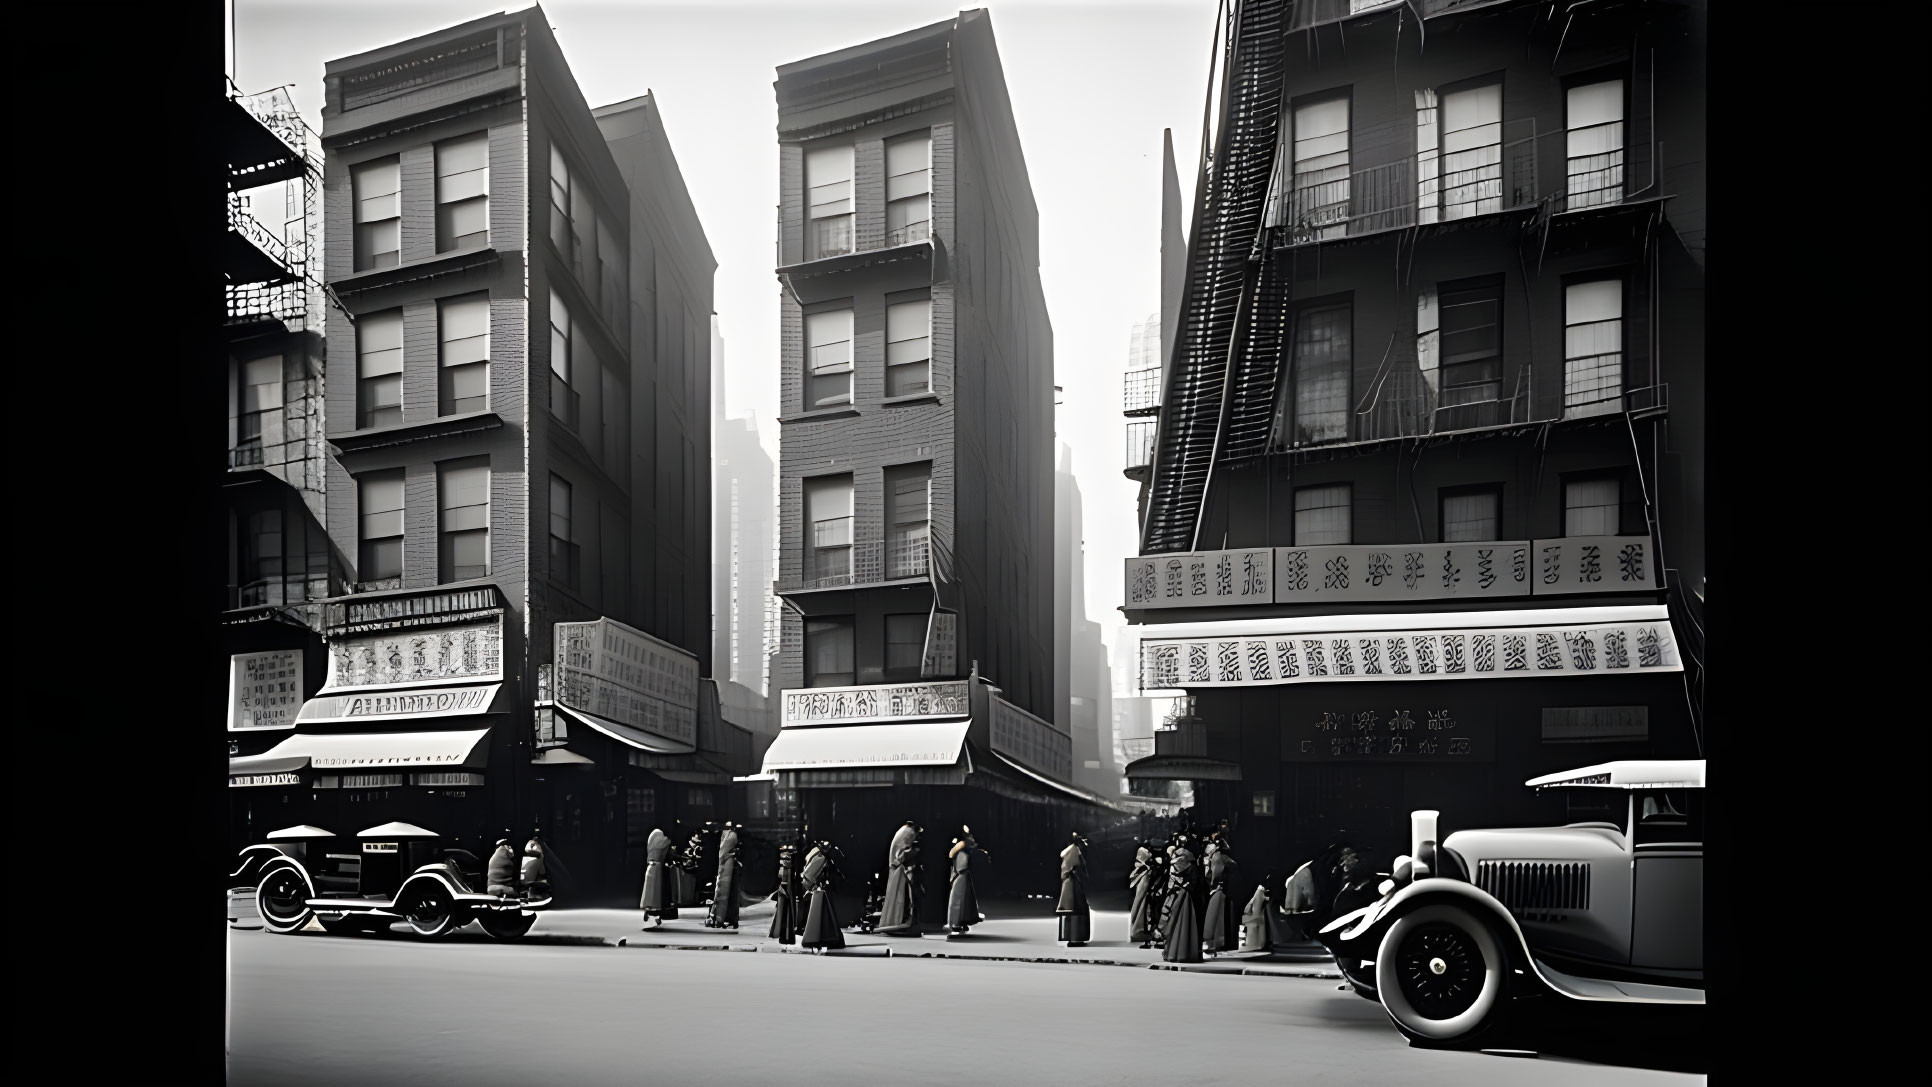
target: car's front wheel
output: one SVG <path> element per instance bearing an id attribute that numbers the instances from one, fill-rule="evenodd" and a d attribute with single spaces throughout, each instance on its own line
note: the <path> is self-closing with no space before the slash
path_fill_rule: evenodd
<path id="1" fill-rule="evenodd" d="M 404 911 L 407 922 L 417 935 L 429 938 L 440 938 L 460 926 L 452 896 L 439 884 L 429 881 L 411 890 L 409 904 Z"/>
<path id="2" fill-rule="evenodd" d="M 1461 905 L 1440 903 L 1423 905 L 1401 915 L 1390 926 L 1380 943 L 1374 968 L 1377 996 L 1397 1028 L 1415 1044 L 1434 1046 L 1466 1046 L 1495 1028 L 1504 1011 L 1507 968 L 1500 941 L 1488 923 Z"/>
<path id="3" fill-rule="evenodd" d="M 307 905 L 309 890 L 307 882 L 294 868 L 284 866 L 274 869 L 265 876 L 257 888 L 257 906 L 266 930 L 277 933 L 287 933 L 299 930 L 306 926 L 313 916 L 313 912 Z"/>

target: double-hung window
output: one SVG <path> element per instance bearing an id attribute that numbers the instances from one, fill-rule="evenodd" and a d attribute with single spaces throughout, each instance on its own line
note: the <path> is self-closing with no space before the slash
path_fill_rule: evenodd
<path id="1" fill-rule="evenodd" d="M 846 309 L 805 315 L 806 346 L 805 409 L 810 409 L 848 403 L 853 400 L 853 311 Z"/>
<path id="2" fill-rule="evenodd" d="M 551 413 L 573 431 L 578 428 L 581 396 L 574 386 L 576 375 L 583 367 L 578 366 L 574 355 L 582 352 L 577 340 L 577 331 L 568 308 L 559 294 L 553 290 L 551 294 L 550 400 Z"/>
<path id="3" fill-rule="evenodd" d="M 852 574 L 853 514 L 853 484 L 850 474 L 806 479 L 805 484 L 806 526 L 805 555 L 805 580 L 812 583 L 849 581 Z"/>
<path id="4" fill-rule="evenodd" d="M 1623 358 L 1623 283 L 1617 277 L 1570 283 L 1565 286 L 1564 416 L 1574 419 L 1621 410 Z"/>
<path id="5" fill-rule="evenodd" d="M 1437 292 L 1439 341 L 1437 431 L 1499 424 L 1510 420 L 1498 416 L 1503 387 L 1501 339 L 1502 279 L 1498 276 L 1442 284 Z"/>
<path id="6" fill-rule="evenodd" d="M 404 472 L 397 469 L 363 474 L 358 479 L 359 521 L 358 526 L 358 578 L 364 585 L 401 578 L 403 566 Z"/>
<path id="7" fill-rule="evenodd" d="M 1601 475 L 1596 477 L 1566 480 L 1564 486 L 1564 535 L 1569 537 L 1582 536 L 1610 536 L 1620 534 L 1622 505 L 1620 480 L 1613 475 Z"/>
<path id="8" fill-rule="evenodd" d="M 806 259 L 813 260 L 850 253 L 854 248 L 854 214 L 853 191 L 854 151 L 851 145 L 817 148 L 807 152 L 805 160 L 808 214 L 806 248 Z"/>
<path id="9" fill-rule="evenodd" d="M 887 579 L 895 579 L 925 576 L 928 570 L 928 544 L 930 517 L 930 463 L 888 468 L 884 474 L 887 508 Z"/>
<path id="10" fill-rule="evenodd" d="M 400 255 L 400 162 L 394 156 L 352 167 L 352 197 L 355 206 L 354 219 L 355 223 L 353 269 L 359 271 L 398 266 Z"/>
<path id="11" fill-rule="evenodd" d="M 489 387 L 489 337 L 490 305 L 487 292 L 439 301 L 440 371 L 440 413 L 444 415 L 487 410 Z"/>
<path id="12" fill-rule="evenodd" d="M 486 457 L 449 462 L 438 467 L 440 580 L 446 582 L 489 576 L 489 545 L 490 471 Z"/>
<path id="13" fill-rule="evenodd" d="M 886 315 L 887 335 L 885 380 L 885 393 L 888 397 L 930 393 L 931 327 L 931 303 L 928 299 L 889 304 Z"/>
<path id="14" fill-rule="evenodd" d="M 1502 106 L 1501 83 L 1492 83 L 1441 95 L 1441 152 L 1440 186 L 1442 197 L 1441 219 L 1448 220 L 1498 212 L 1502 207 Z"/>
<path id="15" fill-rule="evenodd" d="M 1500 488 L 1491 486 L 1447 490 L 1441 493 L 1439 513 L 1442 543 L 1495 541 L 1500 538 Z"/>
<path id="16" fill-rule="evenodd" d="M 1294 491 L 1294 545 L 1298 547 L 1325 545 L 1343 545 L 1352 543 L 1352 487 L 1349 483 L 1303 487 Z"/>
<path id="17" fill-rule="evenodd" d="M 553 473 L 550 477 L 549 496 L 549 573 L 553 580 L 574 590 L 579 586 L 579 549 L 572 537 L 572 513 L 573 487 L 568 481 Z"/>
<path id="18" fill-rule="evenodd" d="M 280 417 L 283 404 L 283 355 L 265 357 L 247 360 L 240 368 L 239 406 L 240 412 L 237 422 L 237 449 L 250 450 L 251 463 L 259 463 L 263 444 L 278 444 L 282 439 Z"/>
<path id="19" fill-rule="evenodd" d="M 1275 421 L 1275 445 L 1279 448 L 1345 440 L 1347 436 L 1352 382 L 1352 304 L 1346 303 L 1312 306 L 1296 313 L 1290 381 L 1284 383 Z"/>
<path id="20" fill-rule="evenodd" d="M 1624 84 L 1621 78 L 1570 87 L 1566 95 L 1566 164 L 1567 208 L 1574 209 L 1620 202 L 1624 188 Z"/>
<path id="21" fill-rule="evenodd" d="M 550 183 L 550 238 L 555 249 L 568 260 L 573 260 L 578 246 L 577 226 L 572 217 L 572 180 L 568 165 L 559 148 L 553 144 L 551 148 Z"/>
<path id="22" fill-rule="evenodd" d="M 436 182 L 437 252 L 487 245 L 488 240 L 489 201 L 488 194 L 488 134 L 481 132 L 438 143 L 435 148 Z"/>
<path id="23" fill-rule="evenodd" d="M 805 632 L 807 676 L 807 685 L 813 687 L 852 686 L 855 681 L 854 658 L 854 624 L 850 617 L 841 618 L 807 619 Z"/>
<path id="24" fill-rule="evenodd" d="M 403 313 L 398 309 L 365 315 L 356 322 L 358 380 L 357 385 L 357 427 L 364 428 L 395 425 L 402 423 Z"/>
<path id="25" fill-rule="evenodd" d="M 1290 219 L 1297 236 L 1336 237 L 1345 234 L 1350 213 L 1350 99 L 1346 95 L 1295 107 L 1293 118 L 1293 204 Z"/>
<path id="26" fill-rule="evenodd" d="M 888 614 L 884 618 L 886 655 L 884 678 L 888 681 L 906 681 L 919 679 L 922 671 L 928 615 L 923 613 Z"/>
<path id="27" fill-rule="evenodd" d="M 931 235 L 931 140 L 929 132 L 921 132 L 885 141 L 886 190 L 886 243 L 889 247 L 926 241 Z"/>

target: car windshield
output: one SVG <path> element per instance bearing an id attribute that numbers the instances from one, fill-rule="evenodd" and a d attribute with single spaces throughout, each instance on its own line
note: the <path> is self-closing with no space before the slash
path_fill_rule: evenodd
<path id="1" fill-rule="evenodd" d="M 1703 790 L 1679 789 L 1664 789 L 1643 791 L 1638 798 L 1637 844 L 1688 843 L 1701 843 L 1703 836 Z"/>

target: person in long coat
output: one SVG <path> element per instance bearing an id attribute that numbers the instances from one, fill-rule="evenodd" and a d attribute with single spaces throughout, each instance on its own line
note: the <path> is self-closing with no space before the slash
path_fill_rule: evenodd
<path id="1" fill-rule="evenodd" d="M 1158 915 L 1154 934 L 1156 947 L 1164 949 L 1168 934 L 1172 926 L 1174 899 L 1170 892 L 1174 859 L 1181 847 L 1182 837 L 1177 833 L 1172 836 L 1162 852 L 1158 856 L 1158 869 L 1156 878 L 1152 883 L 1152 893 L 1159 897 Z"/>
<path id="2" fill-rule="evenodd" d="M 1130 942 L 1136 943 L 1143 949 L 1151 947 L 1154 934 L 1149 915 L 1155 867 L 1152 852 L 1145 841 L 1137 839 L 1135 859 L 1127 879 L 1133 895 L 1130 913 Z"/>
<path id="3" fill-rule="evenodd" d="M 694 908 L 702 903 L 697 872 L 700 865 L 703 851 L 702 829 L 692 834 L 676 857 L 672 870 L 675 881 L 675 905 Z"/>
<path id="4" fill-rule="evenodd" d="M 1203 961 L 1200 921 L 1194 902 L 1194 889 L 1200 878 L 1199 866 L 1184 840 L 1175 850 L 1169 869 L 1168 878 L 1163 954 L 1164 961 L 1180 963 L 1198 963 Z"/>
<path id="5" fill-rule="evenodd" d="M 797 847 L 787 842 L 779 847 L 778 885 L 771 897 L 774 904 L 774 912 L 769 934 L 782 945 L 794 944 L 801 924 L 798 907 L 803 899 L 799 885 Z"/>
<path id="6" fill-rule="evenodd" d="M 908 819 L 894 835 L 888 849 L 888 871 L 877 931 L 895 935 L 919 935 L 915 905 L 915 893 L 912 881 L 912 867 L 916 865 L 918 854 L 918 836 L 915 823 Z"/>
<path id="7" fill-rule="evenodd" d="M 671 874 L 673 863 L 672 841 L 661 829 L 655 827 L 647 839 L 647 862 L 640 905 L 648 922 L 646 929 L 660 926 L 664 921 L 677 919 L 678 909 L 674 895 L 674 878 Z"/>
<path id="8" fill-rule="evenodd" d="M 805 884 L 809 886 L 807 915 L 800 941 L 801 946 L 817 951 L 845 948 L 842 930 L 836 919 L 831 892 L 838 871 L 831 859 L 829 842 L 819 842 L 808 855 L 803 876 Z"/>
<path id="9" fill-rule="evenodd" d="M 550 854 L 534 830 L 524 847 L 520 860 L 520 884 L 523 891 L 530 898 L 546 898 L 550 896 Z"/>
<path id="10" fill-rule="evenodd" d="M 1086 864 L 1084 854 L 1085 843 L 1076 831 L 1060 856 L 1061 887 L 1056 912 L 1059 917 L 1059 938 L 1070 947 L 1085 946 L 1091 937 L 1091 917 L 1086 890 Z"/>
<path id="11" fill-rule="evenodd" d="M 739 923 L 740 906 L 736 887 L 736 877 L 740 862 L 739 858 L 740 842 L 737 826 L 727 821 L 720 834 L 717 872 L 712 902 L 706 923 L 708 927 L 737 930 Z"/>
<path id="12" fill-rule="evenodd" d="M 1239 929 L 1230 881 L 1236 864 L 1225 843 L 1219 840 L 1208 843 L 1206 861 L 1207 881 L 1210 889 L 1201 934 L 1208 954 L 1239 950 Z"/>
<path id="13" fill-rule="evenodd" d="M 970 927 L 982 920 L 971 873 L 972 867 L 989 862 L 990 856 L 978 847 L 968 828 L 962 828 L 964 837 L 955 839 L 948 856 L 951 868 L 947 924 L 950 938 L 964 935 Z"/>
<path id="14" fill-rule="evenodd" d="M 486 870 L 486 893 L 499 897 L 517 897 L 518 860 L 515 848 L 507 837 L 498 840 Z"/>
<path id="15" fill-rule="evenodd" d="M 1320 891 L 1314 861 L 1303 863 L 1286 882 L 1281 907 L 1284 928 L 1291 937 L 1283 942 L 1301 942 L 1314 939 L 1319 926 L 1316 921 L 1321 912 Z"/>

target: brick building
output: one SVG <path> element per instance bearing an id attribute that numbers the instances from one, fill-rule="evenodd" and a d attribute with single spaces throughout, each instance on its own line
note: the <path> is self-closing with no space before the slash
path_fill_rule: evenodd
<path id="1" fill-rule="evenodd" d="M 1521 782 L 1536 774 L 1617 758 L 1701 756 L 1704 4 L 1594 4 L 1553 23 L 1532 3 L 1253 2 L 1231 17 L 1211 164 L 1199 178 L 1181 320 L 1160 397 L 1140 556 L 1126 564 L 1126 612 L 1142 636 L 1141 687 L 1184 694 L 1186 710 L 1128 775 L 1192 780 L 1205 816 L 1237 820 L 1244 849 L 1292 866 L 1344 832 L 1388 857 L 1403 848 L 1410 808 L 1439 808 L 1446 827 L 1591 818 L 1584 799 L 1530 795 Z"/>

